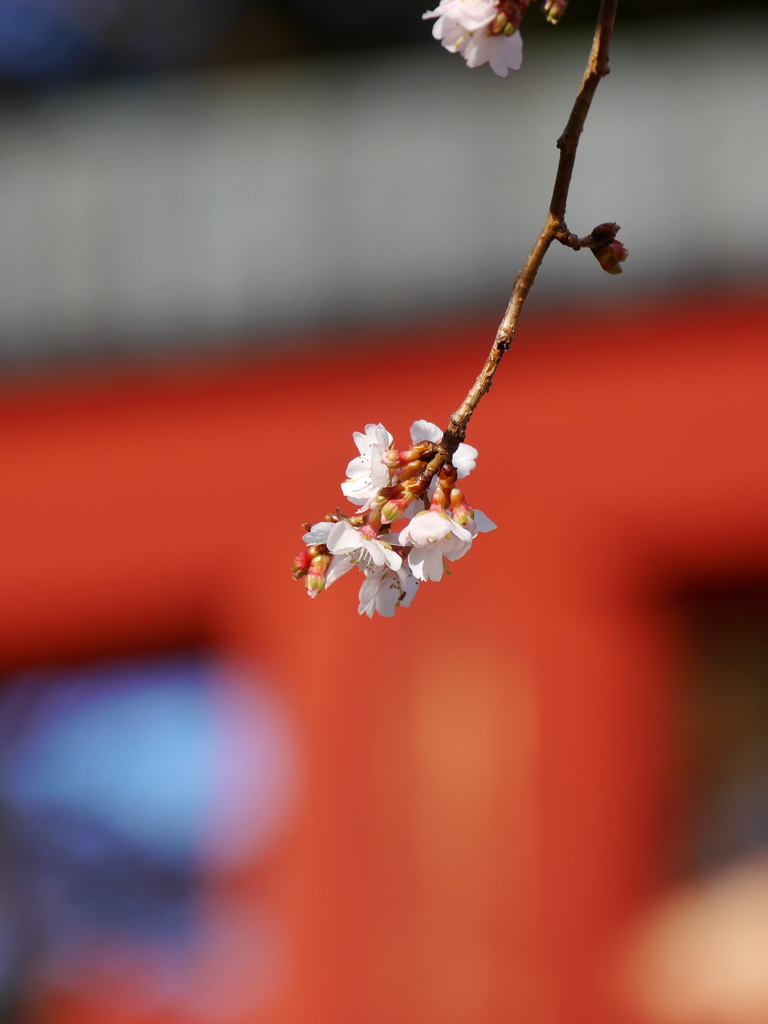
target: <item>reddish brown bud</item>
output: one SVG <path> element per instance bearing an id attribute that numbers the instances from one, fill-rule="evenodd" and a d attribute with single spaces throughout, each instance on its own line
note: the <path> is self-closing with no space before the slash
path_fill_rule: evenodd
<path id="1" fill-rule="evenodd" d="M 618 239 L 615 239 L 609 243 L 592 249 L 593 253 L 604 270 L 611 274 L 621 274 L 623 270 L 620 264 L 625 261 L 628 255 L 628 251 Z"/>

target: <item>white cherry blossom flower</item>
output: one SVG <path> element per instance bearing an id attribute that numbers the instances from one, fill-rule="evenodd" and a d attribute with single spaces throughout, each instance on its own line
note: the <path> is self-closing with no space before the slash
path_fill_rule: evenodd
<path id="1" fill-rule="evenodd" d="M 449 537 L 425 547 L 412 547 L 408 555 L 408 564 L 417 579 L 421 581 L 441 581 L 444 571 L 444 558 L 454 561 L 464 556 L 469 550 L 471 546 L 471 541 L 462 541 L 457 538 Z"/>
<path id="2" fill-rule="evenodd" d="M 392 445 L 393 439 L 383 424 L 366 424 L 364 433 L 354 431 L 353 436 L 359 452 L 358 457 L 350 461 L 346 471 L 347 479 L 341 485 L 342 492 L 351 501 L 359 505 L 366 502 L 389 483 L 389 471 L 381 460 L 383 453 Z"/>
<path id="3" fill-rule="evenodd" d="M 404 546 L 411 546 L 408 556 L 408 564 L 417 580 L 441 580 L 444 570 L 443 558 L 455 561 L 463 557 L 469 550 L 473 540 L 479 532 L 489 532 L 497 527 L 481 510 L 474 509 L 474 518 L 469 518 L 462 526 L 447 513 L 434 510 L 419 513 L 398 533 L 398 543 Z"/>
<path id="4" fill-rule="evenodd" d="M 400 569 L 403 560 L 386 540 L 364 535 L 345 520 L 334 524 L 326 542 L 328 549 L 333 555 L 350 557 L 350 565 L 355 564 L 366 570 L 372 570 L 376 567 L 386 567 L 393 570 Z M 340 567 L 333 577 L 334 580 L 348 569 Z"/>
<path id="5" fill-rule="evenodd" d="M 460 53 L 470 67 L 476 67 L 488 62 L 495 73 L 506 78 L 509 69 L 519 70 L 522 60 L 522 39 L 519 31 L 514 31 L 509 35 L 502 33 L 492 34 L 490 28 L 500 12 L 494 0 L 442 0 L 438 7 L 424 14 L 423 19 L 436 18 L 432 33 L 450 53 Z"/>
<path id="6" fill-rule="evenodd" d="M 408 555 L 408 564 L 417 579 L 424 581 L 430 580 L 439 581 L 442 577 L 444 569 L 443 556 L 455 560 L 463 556 L 470 548 L 473 537 L 473 533 L 453 520 L 447 513 L 432 510 L 418 513 L 400 532 L 398 536 L 399 544 L 412 547 Z"/>
<path id="7" fill-rule="evenodd" d="M 425 546 L 452 537 L 464 542 L 471 542 L 472 534 L 465 527 L 454 521 L 449 514 L 435 510 L 419 512 L 400 532 L 398 536 L 400 545 Z"/>
<path id="8" fill-rule="evenodd" d="M 358 612 L 373 617 L 374 611 L 385 617 L 392 617 L 397 607 L 408 607 L 420 585 L 406 564 L 398 570 L 383 569 L 368 575 L 361 587 L 359 596 L 360 600 Z"/>
<path id="9" fill-rule="evenodd" d="M 465 443 L 461 443 L 453 457 L 452 462 L 459 479 L 468 476 L 472 470 L 476 468 L 476 462 L 478 455 L 477 449 Z M 435 424 L 425 420 L 418 420 L 413 423 L 410 431 L 413 444 L 426 440 L 436 443 L 440 442 L 444 432 Z"/>

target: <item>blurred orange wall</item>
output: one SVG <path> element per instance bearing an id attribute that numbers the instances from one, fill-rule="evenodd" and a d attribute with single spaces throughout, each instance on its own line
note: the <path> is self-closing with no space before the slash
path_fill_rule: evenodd
<path id="1" fill-rule="evenodd" d="M 291 831 L 265 862 L 206 883 L 211 910 L 266 898 L 284 923 L 285 960 L 272 997 L 258 1016 L 228 1017 L 225 1024 L 618 1024 L 626 1019 L 611 995 L 611 959 L 625 924 L 664 884 L 667 850 L 680 793 L 670 709 L 680 697 L 683 633 L 661 594 L 688 579 L 768 572 L 768 304 L 754 299 L 714 301 L 710 299 L 530 319 L 473 422 L 468 440 L 481 450 L 466 496 L 498 524 L 440 584 L 424 584 L 412 607 L 385 621 L 358 617 L 355 582 L 348 577 L 310 603 L 288 573 L 303 528 L 337 506 L 354 430 L 379 419 L 400 439 L 416 417 L 444 424 L 478 371 L 493 337 L 493 324 L 473 323 L 369 334 L 334 352 L 289 348 L 284 355 L 19 385 L 0 394 L 0 534 L 4 538 L 0 590 L 0 663 L 8 667 L 200 641 L 268 669 L 293 709 L 303 751 L 304 793 Z M 83 977 L 81 992 L 42 993 L 36 1019 L 47 1024 L 155 1024 L 123 992 L 97 993 Z"/>

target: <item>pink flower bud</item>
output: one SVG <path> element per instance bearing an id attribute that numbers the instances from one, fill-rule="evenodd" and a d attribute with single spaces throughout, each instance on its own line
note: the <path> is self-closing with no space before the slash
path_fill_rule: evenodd
<path id="1" fill-rule="evenodd" d="M 307 575 L 311 564 L 311 557 L 307 549 L 297 555 L 292 565 L 292 575 L 295 580 L 300 579 Z"/>
<path id="2" fill-rule="evenodd" d="M 611 274 L 619 274 L 623 272 L 620 264 L 625 261 L 628 255 L 628 251 L 618 239 L 615 239 L 606 244 L 593 249 L 592 251 L 600 264 L 605 271 Z"/>
<path id="3" fill-rule="evenodd" d="M 445 464 L 441 468 L 437 478 L 437 487 L 432 497 L 430 508 L 433 511 L 437 511 L 441 512 L 446 510 L 449 504 L 450 496 L 456 482 L 457 476 L 457 471 L 451 464 Z"/>
<path id="4" fill-rule="evenodd" d="M 306 591 L 312 599 L 322 592 L 325 586 L 326 578 L 326 574 L 331 562 L 331 555 L 326 551 L 323 553 L 319 553 L 312 557 L 310 566 L 305 579 Z"/>
<path id="5" fill-rule="evenodd" d="M 416 465 L 414 471 L 418 470 L 423 462 L 429 461 L 435 452 L 435 444 L 429 441 L 423 441 L 409 448 L 403 450 L 393 449 L 386 450 L 382 457 L 382 462 L 390 469 L 400 470 L 406 467 L 410 467 L 415 463 Z"/>
<path id="6" fill-rule="evenodd" d="M 382 463 L 389 468 L 394 469 L 399 468 L 405 465 L 410 461 L 409 454 L 409 450 L 388 449 L 383 454 L 381 458 Z"/>
<path id="7" fill-rule="evenodd" d="M 402 516 L 407 508 L 414 499 L 415 495 L 405 491 L 401 496 L 389 499 L 380 510 L 381 519 L 383 523 L 388 525 L 394 522 Z"/>
<path id="8" fill-rule="evenodd" d="M 464 527 L 469 520 L 474 518 L 474 511 L 467 501 L 462 491 L 455 487 L 451 492 L 450 497 L 451 513 L 453 520 Z"/>

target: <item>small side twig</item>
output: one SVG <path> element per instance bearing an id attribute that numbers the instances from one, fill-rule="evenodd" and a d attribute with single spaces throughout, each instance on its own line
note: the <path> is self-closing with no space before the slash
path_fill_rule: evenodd
<path id="1" fill-rule="evenodd" d="M 561 227 L 555 232 L 555 239 L 576 252 L 586 247 L 593 251 L 601 248 L 614 241 L 621 228 L 617 223 L 607 222 L 596 226 L 590 234 L 580 238 L 568 230 L 563 221 Z"/>
<path id="2" fill-rule="evenodd" d="M 566 126 L 557 143 L 560 153 L 557 171 L 548 213 L 542 230 L 514 283 L 510 300 L 497 332 L 492 349 L 475 382 L 462 403 L 451 417 L 438 451 L 427 468 L 427 473 L 432 476 L 451 458 L 465 437 L 469 421 L 481 399 L 488 392 L 503 357 L 513 341 L 520 313 L 531 289 L 540 266 L 552 242 L 557 240 L 575 250 L 590 247 L 596 254 L 614 241 L 619 225 L 608 223 L 599 225 L 588 235 L 580 238 L 569 231 L 565 223 L 565 213 L 578 145 L 599 81 L 609 73 L 609 51 L 619 0 L 602 0 L 588 63 Z"/>

